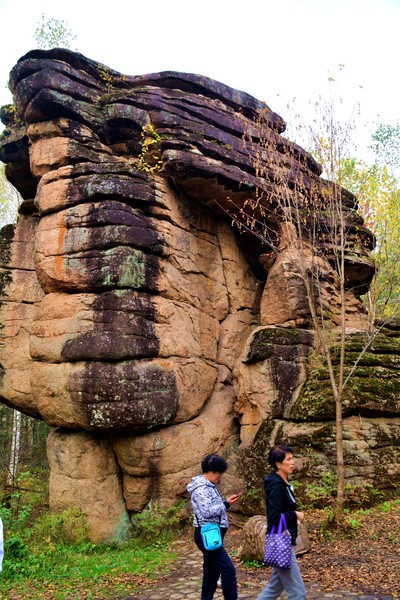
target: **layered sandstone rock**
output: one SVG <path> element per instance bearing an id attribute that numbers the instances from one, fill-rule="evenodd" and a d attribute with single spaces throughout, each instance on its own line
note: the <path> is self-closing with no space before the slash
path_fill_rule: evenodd
<path id="1" fill-rule="evenodd" d="M 29 347 L 30 343 L 30 332 L 35 312 L 35 307 L 43 297 L 43 291 L 40 286 L 36 275 L 33 257 L 35 235 L 39 219 L 35 216 L 29 216 L 22 220 L 16 225 L 8 225 L 2 229 L 0 253 L 0 295 L 1 301 L 0 308 L 1 330 L 0 359 L 1 368 L 0 385 L 0 393 L 5 403 L 33 416 L 39 416 L 36 404 L 32 396 L 31 379 L 32 360 Z"/>
<path id="2" fill-rule="evenodd" d="M 231 459 L 234 476 L 247 482 L 246 493 L 240 501 L 240 510 L 248 514 L 264 511 L 264 498 L 259 485 L 266 471 L 265 455 L 268 448 L 277 442 L 289 444 L 295 448 L 297 477 L 304 488 L 308 483 L 318 481 L 324 472 L 334 471 L 336 460 L 335 404 L 324 359 L 312 349 L 312 333 L 305 330 L 268 327 L 257 327 L 249 340 L 238 375 L 238 399 L 236 408 L 240 416 L 241 446 Z M 343 430 L 346 482 L 354 486 L 363 486 L 367 483 L 379 490 L 394 491 L 400 476 L 399 416 L 400 383 L 399 379 L 400 331 L 399 325 L 387 323 L 375 335 L 366 352 L 370 333 L 349 333 L 346 339 L 345 376 L 351 373 L 343 394 Z M 338 354 L 333 353 L 334 369 L 338 363 Z"/>
<path id="3" fill-rule="evenodd" d="M 113 453 L 106 440 L 96 437 L 84 432 L 77 433 L 55 430 L 50 433 L 48 440 L 48 453 L 51 472 L 49 485 L 50 499 L 50 508 L 58 513 L 73 506 L 77 506 L 85 511 L 91 539 L 95 542 L 114 541 L 123 541 L 131 528 L 122 493 L 120 472 Z"/>
<path id="4" fill-rule="evenodd" d="M 266 447 L 278 437 L 302 445 L 304 435 L 314 438 L 324 426 L 323 448 L 300 453 L 305 462 L 323 453 L 322 468 L 332 467 L 332 404 L 322 367 L 309 377 L 314 337 L 291 230 L 278 210 L 282 196 L 304 209 L 312 203 L 324 203 L 332 190 L 320 177 L 321 168 L 307 152 L 280 135 L 285 126 L 281 118 L 256 99 L 202 76 L 169 72 L 133 77 L 124 76 L 69 50 L 32 51 L 18 62 L 10 76 L 16 109 L 4 108 L 1 116 L 7 127 L 1 139 L 0 158 L 7 163 L 7 175 L 24 197 L 18 224 L 4 229 L 1 235 L 2 299 L 1 400 L 56 427 L 49 440 L 51 503 L 56 511 L 75 503 L 87 513 L 91 539 L 121 538 L 127 530 L 126 511 L 140 511 L 151 498 L 167 505 L 183 495 L 188 479 L 198 471 L 200 459 L 211 450 L 231 457 L 232 468 L 225 487 L 259 485 Z M 345 248 L 347 332 L 361 332 L 367 327 L 359 296 L 367 290 L 375 268 L 369 255 L 374 239 L 356 212 L 356 199 L 343 190 L 349 244 Z M 346 407 L 351 443 L 359 435 L 351 425 L 359 408 L 365 415 L 366 466 L 376 451 L 368 433 L 393 427 L 398 404 L 394 350 L 385 381 L 393 388 L 392 403 L 352 396 Z M 323 251 L 318 255 L 323 302 L 334 327 L 340 312 L 339 280 L 332 261 L 335 246 L 328 221 L 314 241 Z M 264 215 L 271 233 L 265 242 L 232 227 L 232 215 L 246 215 L 254 207 Z M 310 240 L 307 268 L 311 269 L 315 254 Z M 306 400 L 321 387 L 323 399 Z M 306 474 L 318 478 L 318 464 Z M 379 361 L 384 352 L 377 348 L 374 360 Z"/>

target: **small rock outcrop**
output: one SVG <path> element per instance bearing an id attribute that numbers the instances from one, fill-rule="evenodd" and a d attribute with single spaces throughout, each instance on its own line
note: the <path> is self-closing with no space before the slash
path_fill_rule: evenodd
<path id="1" fill-rule="evenodd" d="M 61 49 L 30 51 L 12 70 L 10 83 L 15 105 L 1 109 L 5 127 L 0 146 L 0 159 L 6 163 L 6 175 L 23 196 L 18 224 L 6 226 L 0 233 L 1 301 L 0 401 L 55 427 L 48 440 L 51 505 L 56 510 L 76 504 L 87 513 L 92 540 L 122 539 L 129 529 L 128 511 L 141 511 L 151 499 L 169 505 L 184 495 L 186 484 L 207 452 L 221 452 L 232 461 L 225 487 L 260 487 L 265 449 L 278 438 L 293 443 L 299 451 L 299 467 L 304 478 L 315 478 L 334 464 L 332 403 L 323 364 L 312 370 L 309 358 L 314 351 L 314 339 L 296 258 L 287 246 L 288 226 L 275 215 L 283 179 L 288 197 L 317 201 L 330 192 L 317 163 L 301 148 L 281 136 L 286 124 L 272 109 L 248 95 L 202 76 L 172 72 L 127 77 L 79 54 Z M 349 477 L 365 478 L 387 488 L 399 480 L 398 331 L 385 329 L 364 359 L 346 399 L 345 424 Z M 354 352 L 367 325 L 359 295 L 367 291 L 375 269 L 370 254 L 375 241 L 357 214 L 356 198 L 346 193 L 346 217 L 352 238 L 346 254 L 346 320 Z M 274 244 L 266 244 L 232 226 L 232 214 L 245 214 L 260 193 L 264 194 Z M 329 243 L 323 238 L 327 253 L 321 260 L 321 292 L 333 325 L 340 311 L 338 276 L 329 259 Z M 391 452 L 393 473 L 384 481 L 378 465 L 385 452 Z M 256 167 L 261 139 L 267 136 L 262 177 Z"/>
<path id="2" fill-rule="evenodd" d="M 243 542 L 241 552 L 241 558 L 244 560 L 263 562 L 264 558 L 265 541 L 267 526 L 266 516 L 256 515 L 248 519 L 244 525 L 242 534 Z M 298 535 L 296 539 L 296 543 L 294 550 L 296 555 L 301 555 L 311 550 L 311 545 L 306 526 L 298 522 Z"/>

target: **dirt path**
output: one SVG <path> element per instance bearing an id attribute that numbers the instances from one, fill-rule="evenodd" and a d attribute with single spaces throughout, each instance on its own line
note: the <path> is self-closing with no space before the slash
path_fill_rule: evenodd
<path id="1" fill-rule="evenodd" d="M 156 586 L 142 591 L 135 595 L 130 596 L 129 600 L 181 600 L 186 599 L 199 600 L 200 596 L 202 573 L 202 556 L 199 550 L 190 542 L 185 540 L 175 543 L 174 548 L 178 555 L 173 572 L 166 578 L 158 582 Z M 255 600 L 258 594 L 267 581 L 269 574 L 269 570 L 262 568 L 246 568 L 233 558 L 236 563 L 239 589 L 238 600 Z M 393 600 L 394 596 L 384 595 L 366 595 L 362 593 L 350 592 L 342 589 L 326 591 L 321 583 L 306 583 L 307 591 L 307 599 L 312 600 L 332 599 L 339 600 Z M 213 600 L 223 600 L 222 592 L 219 587 Z M 280 598 L 287 598 L 286 593 Z M 232 541 L 227 546 L 232 546 Z"/>

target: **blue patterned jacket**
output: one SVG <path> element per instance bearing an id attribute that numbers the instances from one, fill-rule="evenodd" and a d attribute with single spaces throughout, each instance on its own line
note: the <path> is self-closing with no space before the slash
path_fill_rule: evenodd
<path id="1" fill-rule="evenodd" d="M 217 489 L 215 485 L 202 476 L 195 476 L 188 485 L 187 489 L 191 496 L 191 501 L 194 514 L 193 526 L 198 527 L 210 522 L 219 523 L 222 528 L 228 528 L 227 507 Z"/>

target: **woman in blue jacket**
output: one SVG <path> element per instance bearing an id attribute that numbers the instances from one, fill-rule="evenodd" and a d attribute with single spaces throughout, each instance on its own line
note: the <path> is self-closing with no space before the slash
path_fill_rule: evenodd
<path id="1" fill-rule="evenodd" d="M 293 548 L 295 544 L 298 531 L 297 522 L 303 523 L 304 519 L 304 513 L 297 510 L 296 502 L 293 489 L 288 480 L 294 470 L 293 449 L 289 446 L 278 444 L 271 449 L 268 456 L 268 461 L 273 470 L 264 480 L 264 485 L 267 519 L 267 533 L 271 532 L 273 525 L 277 531 L 281 515 L 284 514 L 287 527 L 292 539 L 291 562 L 290 568 L 280 568 L 274 567 L 267 585 L 258 596 L 257 600 L 276 600 L 284 589 L 287 593 L 289 600 L 305 600 L 306 592 Z"/>
<path id="2" fill-rule="evenodd" d="M 227 462 L 221 457 L 215 454 L 209 454 L 203 460 L 201 464 L 203 475 L 193 477 L 187 488 L 190 494 L 194 515 L 194 540 L 203 555 L 203 576 L 201 600 L 212 600 L 217 587 L 217 583 L 220 576 L 225 600 L 237 600 L 237 585 L 235 568 L 224 547 L 210 551 L 205 549 L 200 532 L 201 526 L 207 523 L 218 523 L 220 528 L 223 539 L 228 527 L 227 510 L 231 504 L 237 500 L 240 494 L 230 495 L 224 502 L 216 486 L 220 481 L 222 476 L 228 467 Z"/>

